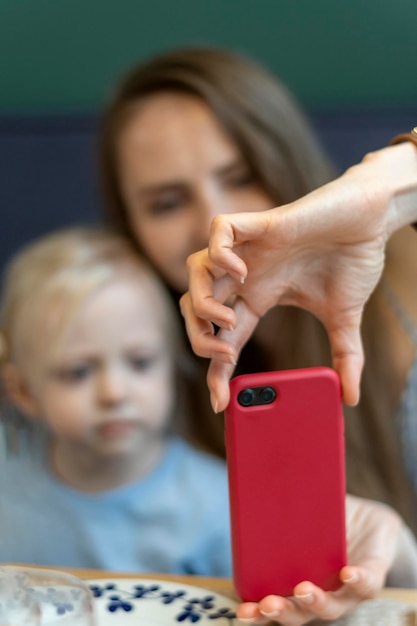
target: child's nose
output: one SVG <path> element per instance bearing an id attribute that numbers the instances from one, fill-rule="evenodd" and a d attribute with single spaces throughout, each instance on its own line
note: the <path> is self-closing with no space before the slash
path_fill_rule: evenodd
<path id="1" fill-rule="evenodd" d="M 99 377 L 98 384 L 97 394 L 100 402 L 104 404 L 109 404 L 113 405 L 122 402 L 126 397 L 128 392 L 127 381 L 122 372 L 115 368 L 111 369 L 109 368 L 101 373 Z"/>

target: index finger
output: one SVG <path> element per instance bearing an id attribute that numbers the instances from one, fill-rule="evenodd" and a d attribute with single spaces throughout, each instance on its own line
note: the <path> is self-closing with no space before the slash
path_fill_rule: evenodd
<path id="1" fill-rule="evenodd" d="M 187 260 L 187 265 L 189 288 L 188 292 L 193 314 L 197 317 L 211 322 L 222 328 L 229 329 L 234 327 L 236 320 L 233 310 L 229 307 L 223 304 L 235 290 L 236 282 L 222 270 L 213 265 L 209 258 L 207 248 L 189 256 Z"/>
<path id="2" fill-rule="evenodd" d="M 249 308 L 243 300 L 237 298 L 234 304 L 234 310 L 236 317 L 236 327 L 231 331 L 220 330 L 216 338 L 222 341 L 227 341 L 228 345 L 233 347 L 235 354 L 239 354 L 242 348 L 246 343 L 252 334 L 259 320 L 258 315 Z M 212 358 L 207 375 L 207 381 L 211 396 L 212 406 L 216 412 L 224 410 L 228 404 L 230 399 L 229 382 L 234 370 L 234 365 Z"/>

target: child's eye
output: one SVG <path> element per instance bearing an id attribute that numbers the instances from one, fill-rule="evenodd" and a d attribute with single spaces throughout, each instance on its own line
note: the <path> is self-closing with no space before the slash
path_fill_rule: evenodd
<path id="1" fill-rule="evenodd" d="M 89 376 L 91 369 L 89 366 L 77 366 L 79 367 L 70 368 L 62 370 L 58 372 L 58 376 L 62 381 L 67 382 L 79 382 L 85 380 Z"/>
<path id="2" fill-rule="evenodd" d="M 131 365 L 134 369 L 139 371 L 143 371 L 150 368 L 153 363 L 154 359 L 151 357 L 130 357 L 129 361 Z"/>

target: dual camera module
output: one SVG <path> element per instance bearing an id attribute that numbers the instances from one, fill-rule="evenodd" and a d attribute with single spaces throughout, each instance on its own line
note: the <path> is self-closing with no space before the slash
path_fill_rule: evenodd
<path id="1" fill-rule="evenodd" d="M 238 395 L 238 401 L 241 406 L 246 407 L 252 406 L 259 405 L 271 404 L 277 398 L 277 394 L 274 388 L 269 386 L 264 387 L 244 388 Z"/>

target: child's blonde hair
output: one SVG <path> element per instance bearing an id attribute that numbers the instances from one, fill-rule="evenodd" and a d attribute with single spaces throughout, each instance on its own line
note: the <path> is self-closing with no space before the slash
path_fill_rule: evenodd
<path id="1" fill-rule="evenodd" d="M 0 347 L 3 362 L 12 361 L 33 371 L 30 361 L 33 349 L 46 339 L 41 334 L 43 319 L 48 312 L 48 325 L 52 327 L 52 341 L 50 332 L 44 349 L 50 354 L 57 350 L 74 315 L 86 298 L 100 287 L 120 278 L 121 273 L 138 280 L 148 296 L 155 298 L 155 315 L 161 318 L 167 341 L 174 355 L 180 338 L 172 303 L 161 282 L 138 254 L 123 237 L 97 228 L 72 228 L 47 235 L 20 251 L 10 262 L 5 271 L 0 325 L 2 330 Z"/>

